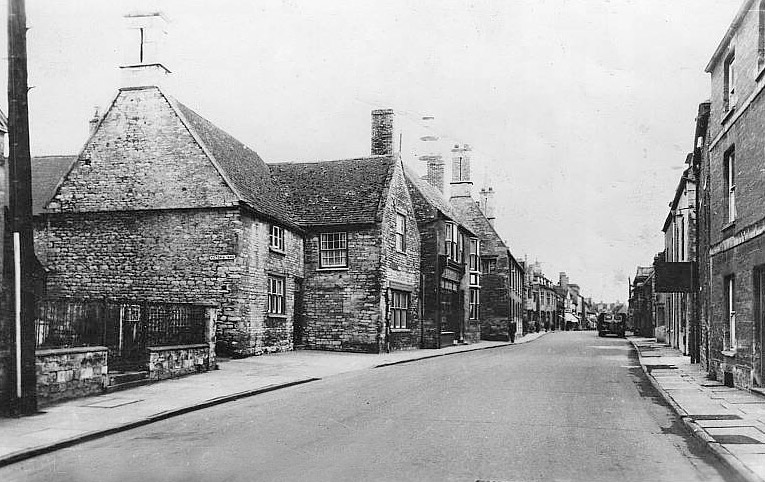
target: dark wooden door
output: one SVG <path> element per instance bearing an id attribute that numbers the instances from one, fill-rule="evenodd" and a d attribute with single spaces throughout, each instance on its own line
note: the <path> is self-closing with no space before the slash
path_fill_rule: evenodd
<path id="1" fill-rule="evenodd" d="M 293 316 L 293 347 L 301 346 L 306 344 L 305 334 L 306 334 L 305 318 L 303 312 L 303 279 L 295 279 Z"/>
<path id="2" fill-rule="evenodd" d="M 765 381 L 765 357 L 763 357 L 763 349 L 765 341 L 765 308 L 765 266 L 760 266 L 754 269 L 753 289 L 754 287 L 754 305 L 755 327 L 758 343 L 759 341 L 759 350 L 754 354 L 759 357 L 759 367 L 758 380 L 756 380 L 758 386 L 763 386 L 763 381 Z"/>

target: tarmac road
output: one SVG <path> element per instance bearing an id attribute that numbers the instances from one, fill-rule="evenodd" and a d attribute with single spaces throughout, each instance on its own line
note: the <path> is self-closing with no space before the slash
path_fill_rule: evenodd
<path id="1" fill-rule="evenodd" d="M 0 480 L 60 481 L 378 481 L 692 481 L 735 480 L 700 443 L 685 432 L 680 421 L 656 393 L 640 369 L 634 350 L 624 338 L 598 338 L 596 332 L 555 332 L 529 344 L 484 350 L 339 375 L 306 385 L 276 391 L 192 413 L 48 454 L 0 469 Z"/>

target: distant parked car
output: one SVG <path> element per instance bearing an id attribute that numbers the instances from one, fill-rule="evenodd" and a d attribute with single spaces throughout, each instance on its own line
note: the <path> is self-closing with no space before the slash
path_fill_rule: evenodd
<path id="1" fill-rule="evenodd" d="M 600 313 L 598 316 L 598 320 L 597 327 L 599 336 L 602 337 L 608 334 L 614 334 L 620 337 L 625 337 L 626 323 L 625 316 L 622 314 Z"/>

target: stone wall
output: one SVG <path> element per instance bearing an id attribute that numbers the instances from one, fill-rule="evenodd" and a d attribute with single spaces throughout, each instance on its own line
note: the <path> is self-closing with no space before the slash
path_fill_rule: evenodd
<path id="1" fill-rule="evenodd" d="M 380 260 L 380 231 L 376 225 L 365 228 L 347 229 L 348 267 L 339 269 L 319 269 L 319 240 L 321 231 L 307 233 L 305 244 L 305 292 L 304 296 L 305 344 L 308 348 L 378 353 L 383 345 L 384 329 Z"/>
<path id="2" fill-rule="evenodd" d="M 388 349 L 418 348 L 420 344 L 421 330 L 418 306 L 420 302 L 420 262 L 421 239 L 417 224 L 411 199 L 400 161 L 398 160 L 387 190 L 384 194 L 387 198 L 382 215 L 381 232 L 383 248 L 381 253 L 382 281 L 384 288 L 410 292 L 410 299 L 408 313 L 408 325 L 407 329 L 387 330 L 390 335 Z M 396 247 L 396 217 L 399 213 L 406 216 L 405 252 L 399 252 Z M 389 307 L 390 291 L 384 297 L 384 306 L 386 321 L 386 326 L 390 326 L 390 311 Z"/>
<path id="3" fill-rule="evenodd" d="M 762 327 L 755 320 L 754 285 L 754 268 L 765 266 L 765 238 L 760 237 L 716 255 L 712 259 L 709 331 L 710 368 L 722 380 L 722 373 L 726 371 L 733 372 L 737 387 L 750 387 L 755 377 L 762 384 L 759 373 L 751 373 L 752 369 L 759 371 L 762 354 L 761 333 Z M 724 279 L 730 275 L 735 275 L 736 341 L 736 349 L 734 354 L 724 353 L 728 330 L 726 294 Z"/>
<path id="4" fill-rule="evenodd" d="M 237 206 L 238 200 L 166 99 L 157 88 L 121 90 L 95 133 L 89 140 L 50 204 L 50 210 L 61 212 L 75 212 L 171 209 L 197 207 Z"/>
<path id="5" fill-rule="evenodd" d="M 302 236 L 284 228 L 285 244 L 283 252 L 269 247 L 271 224 L 250 216 L 243 216 L 240 252 L 244 269 L 238 275 L 237 292 L 232 294 L 232 299 L 224 305 L 222 320 L 218 333 L 219 340 L 232 340 L 238 349 L 232 351 L 238 355 L 256 355 L 266 352 L 285 351 L 293 348 L 293 323 L 294 319 L 296 282 L 302 280 L 304 271 L 303 246 Z M 267 314 L 268 301 L 267 280 L 269 275 L 283 278 L 285 282 L 285 314 Z"/>
<path id="6" fill-rule="evenodd" d="M 38 222 L 35 236 L 37 254 L 49 271 L 47 285 L 48 295 L 54 297 L 130 299 L 179 303 L 196 303 L 220 307 L 217 330 L 218 347 L 223 352 L 241 356 L 291 348 L 294 278 L 302 275 L 302 238 L 285 229 L 285 253 L 274 253 L 267 248 L 270 225 L 235 208 L 147 211 L 103 213 L 48 214 Z M 265 315 L 267 294 L 266 277 L 269 272 L 285 276 L 287 283 L 287 314 L 275 321 L 267 320 Z"/>
<path id="7" fill-rule="evenodd" d="M 149 355 L 148 367 L 149 369 L 149 379 L 155 381 L 196 373 L 209 370 L 213 368 L 210 355 L 210 350 L 208 344 L 199 344 L 197 345 L 190 345 L 155 347 L 148 347 Z"/>
<path id="8" fill-rule="evenodd" d="M 108 356 L 106 347 L 83 347 L 79 348 L 36 350 L 37 399 L 39 408 L 62 400 L 98 394 L 102 392 L 107 384 Z"/>
<path id="9" fill-rule="evenodd" d="M 439 348 L 439 339 L 440 335 L 438 319 L 439 309 L 439 288 L 440 284 L 439 255 L 444 245 L 444 222 L 440 220 L 420 225 L 421 251 L 422 295 L 421 301 L 422 305 L 422 326 L 423 330 L 422 343 L 422 348 Z"/>

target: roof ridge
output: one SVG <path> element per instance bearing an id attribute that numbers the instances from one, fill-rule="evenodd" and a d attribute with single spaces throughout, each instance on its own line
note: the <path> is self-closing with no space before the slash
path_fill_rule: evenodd
<path id="1" fill-rule="evenodd" d="M 359 161 L 381 159 L 391 160 L 396 157 L 393 155 L 374 155 L 370 156 L 365 156 L 349 158 L 331 159 L 308 161 L 294 161 L 272 162 L 265 162 L 268 166 L 291 165 L 297 165 L 316 164 L 338 162 Z"/>
<path id="2" fill-rule="evenodd" d="M 234 194 L 240 202 L 244 200 L 242 193 L 236 187 L 222 168 L 220 164 L 199 134 L 193 127 L 182 111 L 179 106 L 184 107 L 204 121 L 208 123 L 212 126 L 230 136 L 230 135 L 199 114 L 195 111 L 171 96 L 166 94 L 158 87 L 156 87 L 159 92 L 167 101 L 173 111 L 187 130 L 194 140 L 199 146 L 211 162 L 216 170 L 224 181 L 227 186 Z"/>

